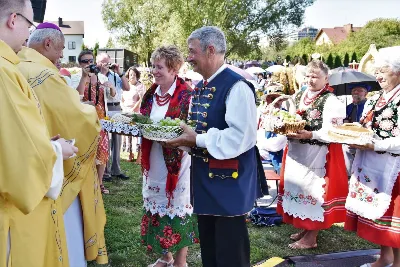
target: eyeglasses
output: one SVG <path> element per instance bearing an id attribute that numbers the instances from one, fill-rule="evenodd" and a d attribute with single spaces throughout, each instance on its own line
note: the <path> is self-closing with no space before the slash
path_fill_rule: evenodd
<path id="1" fill-rule="evenodd" d="M 87 63 L 91 63 L 90 64 L 94 62 L 94 60 L 92 59 L 83 59 L 79 62 L 87 64 Z"/>
<path id="2" fill-rule="evenodd" d="M 26 22 L 28 22 L 30 26 L 34 28 L 35 30 L 36 28 L 36 27 L 32 21 L 31 21 L 23 15 L 20 13 L 16 13 L 16 15 L 20 16 L 26 20 Z"/>

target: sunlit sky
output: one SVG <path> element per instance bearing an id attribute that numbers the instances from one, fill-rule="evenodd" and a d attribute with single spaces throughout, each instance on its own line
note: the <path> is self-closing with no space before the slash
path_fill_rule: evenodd
<path id="1" fill-rule="evenodd" d="M 328 27 L 343 26 L 344 24 L 351 23 L 355 26 L 363 26 L 368 21 L 373 19 L 382 17 L 387 18 L 400 18 L 400 0 L 316 0 L 314 4 L 306 9 L 304 25 L 319 28 Z M 85 36 L 84 43 L 91 48 L 98 41 L 101 47 L 105 46 L 110 35 L 103 22 L 101 14 L 101 6 L 104 0 L 47 0 L 47 6 L 45 16 L 45 21 L 57 21 L 59 16 L 65 21 L 84 21 L 85 25 Z"/>

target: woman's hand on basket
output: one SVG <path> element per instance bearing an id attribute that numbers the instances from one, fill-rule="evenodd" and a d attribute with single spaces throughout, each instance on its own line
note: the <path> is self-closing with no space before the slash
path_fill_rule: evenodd
<path id="1" fill-rule="evenodd" d="M 167 147 L 177 147 L 181 146 L 192 147 L 196 146 L 196 139 L 197 133 L 190 127 L 184 123 L 179 124 L 183 130 L 183 134 L 176 138 L 171 140 L 166 141 L 164 145 Z"/>
<path id="2" fill-rule="evenodd" d="M 296 133 L 291 133 L 287 134 L 288 139 L 289 138 L 296 139 L 312 139 L 312 132 L 310 131 L 305 130 L 301 130 Z"/>

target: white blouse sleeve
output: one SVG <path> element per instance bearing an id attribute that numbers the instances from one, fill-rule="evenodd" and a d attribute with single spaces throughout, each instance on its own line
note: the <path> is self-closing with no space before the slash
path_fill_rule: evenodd
<path id="1" fill-rule="evenodd" d="M 334 125 L 341 124 L 346 117 L 346 107 L 344 103 L 339 100 L 336 96 L 331 96 L 326 100 L 325 104 L 322 116 L 323 116 L 323 120 L 322 127 L 320 130 L 312 132 L 312 139 L 316 139 L 320 141 L 324 141 L 323 135 L 325 137 L 327 133 Z"/>
<path id="2" fill-rule="evenodd" d="M 53 174 L 51 184 L 49 189 L 47 193 L 46 192 L 46 197 L 56 200 L 58 197 L 61 191 L 64 177 L 63 162 L 62 148 L 60 144 L 59 143 L 55 141 L 51 141 L 51 143 L 56 154 L 57 158 L 55 163 L 53 167 Z"/>
<path id="3" fill-rule="evenodd" d="M 225 120 L 229 127 L 223 130 L 221 130 L 214 128 L 210 128 L 206 134 L 198 134 L 196 138 L 196 145 L 199 147 L 207 148 L 208 152 L 215 158 L 221 160 L 235 158 L 255 146 L 257 135 L 257 109 L 255 103 L 255 97 L 253 92 L 245 82 L 239 80 L 232 88 L 226 100 L 226 109 Z"/>

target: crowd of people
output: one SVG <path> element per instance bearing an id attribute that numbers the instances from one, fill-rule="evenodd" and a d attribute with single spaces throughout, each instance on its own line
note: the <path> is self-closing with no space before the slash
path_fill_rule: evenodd
<path id="1" fill-rule="evenodd" d="M 87 266 L 87 261 L 108 262 L 105 234 L 106 215 L 102 195 L 110 193 L 102 183 L 114 177 L 129 179 L 120 169 L 120 149 L 125 149 L 129 154 L 129 161 L 141 164 L 143 175 L 143 214 L 140 226 L 140 238 L 145 250 L 161 255 L 150 267 L 186 267 L 188 250 L 191 245 L 200 243 L 202 262 L 204 267 L 250 267 L 250 242 L 246 222 L 247 215 L 256 201 L 268 191 L 261 163 L 270 163 L 281 177 L 277 210 L 285 222 L 300 230 L 289 237 L 293 242 L 287 245 L 292 249 L 316 249 L 319 231 L 330 228 L 334 223 L 344 222 L 346 230 L 355 231 L 358 236 L 381 246 L 381 257 L 375 262 L 363 266 L 382 267 L 387 266 L 400 267 L 400 180 L 400 47 L 383 48 L 375 58 L 376 76 L 382 90 L 367 99 L 368 85 L 359 84 L 352 88 L 353 103 L 346 107 L 331 91 L 328 82 L 328 68 L 322 61 L 314 60 L 307 65 L 306 81 L 307 87 L 291 96 L 298 114 L 308 122 L 305 129 L 292 134 L 280 135 L 264 129 L 271 109 L 287 109 L 282 88 L 267 81 L 267 90 L 257 111 L 257 95 L 253 85 L 225 64 L 226 40 L 224 33 L 218 27 L 208 26 L 194 30 L 187 40 L 189 54 L 187 60 L 203 78 L 195 87 L 178 74 L 185 60 L 176 46 L 159 46 L 151 55 L 153 83 L 148 89 L 140 82 L 141 74 L 134 66 L 123 73 L 118 65 L 113 65 L 108 54 L 100 54 L 95 58 L 91 51 L 83 51 L 77 58 L 83 74 L 76 89 L 69 86 L 57 64 L 63 53 L 65 39 L 59 27 L 51 23 L 33 24 L 32 6 L 29 0 L 0 0 L 5 8 L 0 11 L 0 87 L 3 95 L 0 108 L 2 113 L 0 172 L 0 266 L 22 267 L 31 266 L 45 267 Z M 143 138 L 110 134 L 100 128 L 99 120 L 123 111 L 142 114 L 157 122 L 167 117 L 196 123 L 195 129 L 182 123 L 183 135 L 165 142 L 156 142 Z M 372 143 L 350 146 L 327 142 L 326 131 L 345 121 L 359 123 L 379 136 Z M 36 27 L 30 34 L 29 27 Z"/>

